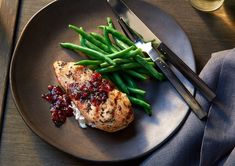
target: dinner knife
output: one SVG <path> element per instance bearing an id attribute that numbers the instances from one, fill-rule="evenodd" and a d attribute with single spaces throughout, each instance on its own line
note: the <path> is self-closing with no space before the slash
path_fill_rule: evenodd
<path id="1" fill-rule="evenodd" d="M 210 89 L 204 81 L 200 79 L 198 75 L 193 72 L 175 53 L 165 44 L 144 24 L 128 7 L 122 0 L 107 0 L 108 4 L 109 4 L 116 15 L 119 19 L 121 18 L 131 27 L 135 27 L 134 30 L 138 30 L 138 32 L 144 32 L 143 37 L 147 39 L 154 39 L 154 44 L 152 45 L 155 50 L 157 50 L 163 54 L 169 62 L 173 65 L 199 90 L 206 97 L 208 101 L 212 101 L 216 96 L 214 92 Z"/>

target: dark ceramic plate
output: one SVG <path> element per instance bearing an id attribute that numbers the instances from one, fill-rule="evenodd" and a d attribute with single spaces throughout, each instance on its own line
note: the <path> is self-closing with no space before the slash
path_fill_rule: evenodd
<path id="1" fill-rule="evenodd" d="M 188 107 L 182 100 L 176 92 L 167 81 L 163 82 L 148 81 L 139 84 L 148 92 L 147 98 L 151 102 L 153 109 L 153 116 L 149 117 L 140 110 L 135 112 L 135 120 L 130 126 L 123 130 L 112 134 L 90 128 L 85 129 L 81 129 L 73 118 L 69 118 L 62 127 L 56 128 L 50 119 L 49 106 L 46 102 L 41 99 L 41 94 L 46 92 L 47 84 L 57 84 L 52 65 L 54 61 L 58 60 L 71 61 L 80 60 L 82 57 L 59 47 L 59 42 L 78 42 L 78 35 L 67 28 L 68 24 L 72 23 L 78 26 L 83 26 L 88 32 L 97 31 L 96 26 L 100 24 L 105 24 L 105 20 L 107 16 L 115 18 L 111 10 L 104 0 L 65 0 L 63 1 L 56 1 L 50 4 L 38 12 L 29 22 L 26 26 L 17 44 L 11 65 L 10 78 L 12 90 L 15 102 L 20 113 L 27 125 L 39 136 L 45 141 L 61 150 L 79 158 L 95 161 L 118 161 L 131 159 L 145 155 L 158 147 L 169 138 L 179 127 L 187 116 L 188 111 Z M 130 1 L 125 1 L 147 25 L 173 50 L 195 71 L 195 63 L 190 43 L 186 35 L 173 18 L 162 11 L 156 6 L 144 1 Z M 183 81 L 190 91 L 194 91 L 193 87 L 183 78 L 180 76 Z"/>

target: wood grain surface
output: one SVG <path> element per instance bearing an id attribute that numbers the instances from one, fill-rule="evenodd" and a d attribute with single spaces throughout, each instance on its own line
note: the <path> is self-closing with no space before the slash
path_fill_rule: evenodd
<path id="1" fill-rule="evenodd" d="M 210 58 L 211 53 L 226 49 L 232 49 L 235 45 L 235 0 L 227 0 L 222 8 L 212 13 L 203 13 L 192 8 L 188 0 L 144 0 L 152 5 L 156 5 L 174 17 L 186 32 L 190 39 L 194 50 L 198 71 L 200 71 Z M 9 165 L 13 166 L 24 165 L 24 166 L 31 165 L 37 166 L 46 165 L 54 165 L 59 166 L 66 165 L 98 165 L 95 163 L 88 163 L 77 159 L 58 150 L 44 142 L 31 131 L 25 124 L 19 114 L 13 102 L 10 91 L 8 88 L 5 109 L 5 114 L 2 137 L 1 139 L 0 160 L 0 165 Z M 17 39 L 24 26 L 33 14 L 34 14 L 42 7 L 52 0 L 39 0 L 35 1 L 29 0 L 22 0 L 20 7 L 21 9 L 17 34 Z M 0 69 L 2 69 L 3 60 L 5 61 L 3 55 L 9 55 L 9 50 L 3 54 L 5 49 L 2 51 L 2 33 L 0 33 Z M 0 32 L 2 32 L 3 25 L 2 21 L 3 1 L 0 0 Z M 10 6 L 5 6 L 3 10 L 7 11 L 11 9 L 13 4 Z M 5 80 L 2 76 L 7 73 L 1 70 L 1 82 Z M 133 161 L 130 163 L 126 163 L 126 165 L 134 165 L 140 161 Z M 5 29 L 13 29 L 12 23 L 9 25 L 5 26 Z M 10 48 L 12 43 L 6 43 L 6 47 Z M 15 22 L 13 21 L 5 18 L 5 22 Z M 15 2 L 14 0 L 4 0 L 11 2 L 9 1 Z M 9 32 L 4 34 L 9 34 Z"/>
<path id="2" fill-rule="evenodd" d="M 7 84 L 7 79 L 9 64 L 14 43 L 14 36 L 17 13 L 18 13 L 18 0 L 0 0 L 0 73 L 0 123 L 0 132 L 1 134 L 2 124 L 3 113 L 4 107 L 5 95 Z"/>

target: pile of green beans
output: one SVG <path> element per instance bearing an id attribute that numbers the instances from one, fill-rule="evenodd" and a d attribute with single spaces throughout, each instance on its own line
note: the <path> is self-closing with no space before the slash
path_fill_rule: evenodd
<path id="1" fill-rule="evenodd" d="M 150 58 L 145 57 L 141 49 L 137 48 L 133 42 L 128 38 L 116 29 L 111 19 L 108 16 L 107 21 L 107 25 L 101 25 L 97 27 L 102 30 L 102 34 L 94 33 L 95 32 L 87 33 L 81 26 L 80 28 L 73 25 L 69 25 L 69 28 L 79 34 L 80 40 L 80 45 L 72 43 L 60 43 L 61 47 L 69 49 L 76 52 L 78 51 L 83 53 L 87 55 L 89 59 L 79 61 L 74 64 L 79 65 L 87 66 L 92 69 L 102 74 L 103 77 L 112 81 L 120 91 L 126 93 L 131 103 L 136 105 L 142 107 L 148 115 L 152 115 L 152 111 L 150 105 L 145 99 L 146 92 L 138 87 L 135 82 L 137 80 L 145 80 L 151 77 L 160 80 L 164 80 L 164 75 L 154 68 L 154 64 Z"/>

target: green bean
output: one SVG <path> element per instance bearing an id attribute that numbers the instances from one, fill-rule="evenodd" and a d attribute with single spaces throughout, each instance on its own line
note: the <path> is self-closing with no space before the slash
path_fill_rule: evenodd
<path id="1" fill-rule="evenodd" d="M 110 40 L 108 31 L 107 30 L 105 26 L 103 30 L 103 35 L 105 39 L 106 43 L 106 45 L 111 46 L 112 44 L 111 40 Z"/>
<path id="2" fill-rule="evenodd" d="M 115 36 L 113 37 L 116 45 L 121 49 L 125 49 L 129 46 L 124 42 L 122 41 L 124 40 L 121 40 L 117 39 Z M 115 30 L 116 30 L 116 29 L 113 23 L 111 18 L 109 17 L 107 17 L 107 22 L 109 27 Z M 140 53 L 142 57 L 143 55 L 142 50 Z M 120 35 L 124 36 L 125 38 L 125 36 L 120 33 Z M 131 40 L 132 44 L 133 46 L 134 44 Z M 129 41 L 126 43 L 131 43 Z"/>
<path id="3" fill-rule="evenodd" d="M 155 66 L 155 63 L 153 62 L 148 62 L 147 60 L 148 64 L 149 64 L 153 66 Z M 143 59 L 144 59 L 144 58 L 143 57 Z"/>
<path id="4" fill-rule="evenodd" d="M 152 108 L 149 109 L 144 107 L 143 110 L 144 108 L 145 113 L 146 113 L 150 116 L 152 116 Z M 143 100 L 143 101 L 145 100 L 141 99 L 139 100 Z M 137 99 L 139 99 L 138 97 Z"/>
<path id="5" fill-rule="evenodd" d="M 120 65 L 121 70 L 122 69 L 130 69 L 140 67 L 141 65 L 135 62 L 129 62 L 131 63 L 127 63 Z"/>
<path id="6" fill-rule="evenodd" d="M 157 79 L 162 81 L 163 79 L 164 81 L 164 75 L 156 70 L 153 66 L 139 55 L 138 54 L 135 58 L 138 63 L 139 63 L 149 71 L 151 75 Z"/>
<path id="7" fill-rule="evenodd" d="M 128 52 L 134 49 L 134 46 L 132 46 L 124 50 L 117 52 L 107 55 L 108 57 L 112 59 L 121 57 L 125 56 Z"/>
<path id="8" fill-rule="evenodd" d="M 117 58 L 112 60 L 117 64 L 126 63 L 130 63 L 134 61 L 130 59 L 125 59 Z M 103 67 L 107 67 L 110 65 L 106 62 L 104 62 L 99 65 L 103 68 Z M 152 62 L 149 64 L 154 65 L 154 63 Z M 143 58 L 147 60 L 149 58 Z M 145 68 L 144 69 L 148 72 Z M 147 74 L 149 73 L 144 73 Z"/>
<path id="9" fill-rule="evenodd" d="M 153 62 L 148 62 L 147 60 L 148 64 L 149 64 L 153 66 L 156 64 Z M 143 57 L 143 59 L 144 59 L 144 58 Z"/>
<path id="10" fill-rule="evenodd" d="M 87 43 L 86 41 L 84 45 L 89 48 L 91 49 L 99 52 L 106 55 L 107 54 L 109 54 L 95 45 L 91 43 L 88 41 Z"/>
<path id="11" fill-rule="evenodd" d="M 111 18 L 109 17 L 107 17 L 107 20 L 106 18 L 108 25 L 109 26 L 114 29 L 116 29 L 113 23 Z"/>
<path id="12" fill-rule="evenodd" d="M 108 46 L 110 50 L 110 52 L 108 53 L 115 52 L 116 52 L 120 50 L 120 49 L 116 47 L 116 46 L 111 44 L 110 46 L 108 45 L 107 45 L 107 41 L 105 41 L 110 39 L 107 39 L 103 36 L 97 33 L 93 32 L 89 34 L 92 36 L 97 40 Z M 106 37 L 108 37 L 107 35 Z"/>
<path id="13" fill-rule="evenodd" d="M 135 82 L 129 75 L 125 75 L 125 77 L 124 77 L 127 83 L 128 88 L 129 87 L 136 88 L 138 89 L 138 87 Z M 136 96 L 135 94 L 136 98 L 143 100 L 144 100 L 144 97 L 142 95 L 136 94 Z"/>
<path id="14" fill-rule="evenodd" d="M 88 48 L 77 45 L 70 43 L 63 43 L 59 44 L 64 48 L 67 48 L 73 50 L 78 50 L 92 57 L 100 60 L 104 60 L 108 63 L 114 65 L 115 65 L 115 62 L 111 61 L 113 60 L 111 59 L 107 56 L 105 56 L 102 54 L 98 52 Z"/>
<path id="15" fill-rule="evenodd" d="M 133 88 L 137 88 L 137 86 L 135 82 L 129 75 L 125 75 L 125 77 L 124 77 L 126 81 L 128 86 Z"/>
<path id="16" fill-rule="evenodd" d="M 152 114 L 151 108 L 150 104 L 149 104 L 143 100 L 130 96 L 128 96 L 129 100 L 134 104 L 140 106 L 144 108 L 147 114 L 151 116 Z"/>
<path id="17" fill-rule="evenodd" d="M 92 70 L 95 70 L 100 67 L 97 65 L 88 65 L 87 67 Z"/>
<path id="18" fill-rule="evenodd" d="M 150 74 L 148 70 L 147 69 L 143 67 L 144 68 L 140 68 L 135 71 L 138 71 L 139 73 L 148 74 L 149 75 Z M 151 75 L 152 77 L 152 74 Z"/>
<path id="19" fill-rule="evenodd" d="M 121 50 L 127 48 L 128 47 L 126 44 L 126 47 L 119 46 L 117 39 L 118 40 L 116 37 L 112 36 L 114 41 L 116 45 L 114 45 L 112 46 L 116 47 L 117 50 Z M 116 29 L 113 23 L 111 18 L 109 17 L 107 17 L 107 20 L 108 26 L 114 29 Z"/>
<path id="20" fill-rule="evenodd" d="M 136 62 L 131 62 L 129 63 L 121 64 L 120 67 L 122 70 L 126 69 L 130 69 L 142 67 L 142 65 Z M 150 65 L 153 65 L 154 63 L 149 62 Z"/>
<path id="21" fill-rule="evenodd" d="M 124 49 L 128 47 L 128 45 L 121 41 L 117 39 L 116 42 L 116 43 L 118 46 L 119 47 L 122 49 Z M 145 57 L 144 53 L 143 52 L 140 48 L 137 49 L 141 50 L 137 53 L 143 57 Z"/>
<path id="22" fill-rule="evenodd" d="M 142 58 L 145 60 L 149 62 L 152 62 L 152 59 L 150 58 Z"/>
<path id="23" fill-rule="evenodd" d="M 100 48 L 107 52 L 111 53 L 111 52 L 108 46 L 107 46 L 101 42 L 97 40 L 89 34 L 85 32 L 82 28 L 79 28 L 73 25 L 69 25 L 69 28 L 73 30 L 81 35 L 87 40 L 95 45 Z"/>
<path id="24" fill-rule="evenodd" d="M 109 46 L 112 53 L 118 53 L 120 51 L 117 49 L 112 45 Z"/>
<path id="25" fill-rule="evenodd" d="M 117 38 L 118 39 L 124 42 L 126 44 L 130 46 L 135 44 L 127 37 L 115 29 L 110 27 L 107 27 L 107 31 Z"/>
<path id="26" fill-rule="evenodd" d="M 95 38 L 95 39 L 103 43 L 104 44 L 106 44 L 106 41 L 104 37 L 97 33 L 93 32 L 89 34 Z"/>
<path id="27" fill-rule="evenodd" d="M 97 72 L 104 74 L 102 73 L 108 73 L 120 70 L 122 69 L 118 66 L 107 66 L 109 67 L 101 68 L 96 69 L 96 73 Z"/>
<path id="28" fill-rule="evenodd" d="M 113 61 L 117 64 L 124 63 L 119 66 L 123 69 L 129 69 L 141 67 L 143 66 L 137 62 L 134 61 L 129 59 L 124 59 L 116 58 L 118 59 L 113 59 Z M 153 65 L 151 66 L 155 65 L 154 62 L 148 62 L 148 64 Z M 108 65 L 110 64 L 105 63 Z M 101 67 L 103 67 L 102 65 Z"/>
<path id="29" fill-rule="evenodd" d="M 132 58 L 139 54 L 140 51 L 141 53 L 141 49 L 139 48 L 133 51 L 134 50 L 132 50 L 125 55 L 125 58 Z"/>
<path id="30" fill-rule="evenodd" d="M 106 44 L 109 48 L 111 51 L 115 53 L 116 51 L 117 53 L 119 49 L 116 49 L 113 45 L 109 37 L 109 34 L 106 28 L 106 26 L 103 30 L 104 37 L 106 42 Z"/>
<path id="31" fill-rule="evenodd" d="M 125 63 L 129 63 L 133 61 L 134 60 L 127 59 L 115 58 L 117 59 L 113 59 L 113 60 L 116 64 Z M 103 67 L 107 67 L 110 65 L 106 62 L 104 62 L 99 65 L 103 68 Z"/>
<path id="32" fill-rule="evenodd" d="M 97 69 L 97 72 L 104 73 L 112 72 L 120 70 L 123 70 L 137 68 L 142 67 L 142 65 L 136 62 L 132 62 L 128 63 L 122 64 L 118 66 L 113 65 L 106 67 Z"/>
<path id="33" fill-rule="evenodd" d="M 85 42 L 86 44 L 85 38 L 84 40 L 83 36 L 79 35 L 80 43 L 81 46 L 85 47 Z"/>
<path id="34" fill-rule="evenodd" d="M 138 94 L 144 96 L 146 93 L 147 92 L 141 89 L 129 87 L 126 88 L 128 89 L 130 93 Z"/>
<path id="35" fill-rule="evenodd" d="M 129 92 L 123 81 L 119 75 L 118 73 L 113 73 L 113 80 L 120 89 L 121 91 L 127 94 L 129 94 Z"/>
<path id="36" fill-rule="evenodd" d="M 113 44 L 112 45 L 117 51 L 121 51 L 123 49 L 120 49 L 117 45 Z"/>
<path id="37" fill-rule="evenodd" d="M 102 63 L 102 61 L 98 60 L 81 60 L 77 62 L 76 61 L 75 65 L 82 65 L 86 66 L 93 65 L 98 65 Z"/>
<path id="38" fill-rule="evenodd" d="M 145 56 L 142 50 L 139 55 L 144 58 Z"/>
<path id="39" fill-rule="evenodd" d="M 129 46 L 127 45 L 121 41 L 117 39 L 117 38 L 113 36 L 114 41 L 117 46 L 122 50 L 123 49 L 125 49 Z M 107 17 L 107 20 L 108 26 L 114 29 L 116 29 L 113 23 L 111 18 L 109 17 Z"/>
<path id="40" fill-rule="evenodd" d="M 128 47 L 129 46 L 120 40 L 118 38 L 117 40 L 115 36 L 114 39 L 116 39 L 115 41 L 115 43 L 120 49 L 124 49 Z"/>
<path id="41" fill-rule="evenodd" d="M 125 70 L 126 73 L 134 77 L 138 78 L 142 80 L 145 80 L 149 78 L 144 75 L 132 70 Z"/>
<path id="42" fill-rule="evenodd" d="M 133 46 L 134 44 L 131 40 L 124 35 L 118 31 L 112 28 L 113 27 L 105 26 L 99 26 L 99 28 L 103 28 L 102 29 L 106 27 L 107 31 L 113 35 L 113 36 L 122 41 L 129 46 Z"/>

